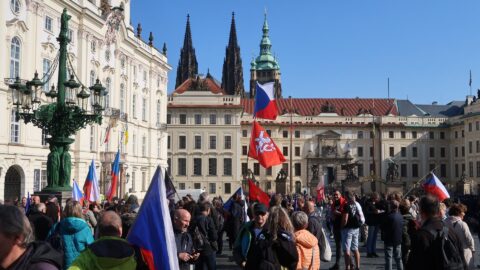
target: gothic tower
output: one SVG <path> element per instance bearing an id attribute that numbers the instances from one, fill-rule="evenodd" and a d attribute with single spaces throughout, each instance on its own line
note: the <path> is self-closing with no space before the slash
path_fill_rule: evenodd
<path id="1" fill-rule="evenodd" d="M 280 79 L 281 75 L 279 66 L 276 58 L 272 55 L 271 50 L 271 42 L 269 38 L 269 29 L 267 21 L 267 16 L 265 12 L 264 24 L 262 29 L 263 33 L 262 39 L 260 45 L 260 55 L 256 59 L 252 59 L 250 73 L 251 73 L 250 86 L 250 97 L 254 99 L 256 86 L 255 88 L 256 81 L 262 84 L 268 82 L 274 82 L 275 94 L 275 98 L 281 98 L 282 94 L 281 83 Z"/>
<path id="2" fill-rule="evenodd" d="M 232 17 L 229 40 L 228 46 L 226 48 L 226 55 L 224 60 L 222 76 L 222 83 L 221 85 L 228 95 L 239 95 L 243 97 L 245 96 L 243 73 L 242 60 L 240 54 L 240 48 L 237 41 L 235 21 L 234 13 L 232 11 Z"/>
<path id="3" fill-rule="evenodd" d="M 195 50 L 193 47 L 191 32 L 190 27 L 189 15 L 187 15 L 187 21 L 183 47 L 182 46 L 179 62 L 177 69 L 177 74 L 175 88 L 178 88 L 183 82 L 189 78 L 193 77 L 198 74 L 198 64 L 196 59 Z"/>

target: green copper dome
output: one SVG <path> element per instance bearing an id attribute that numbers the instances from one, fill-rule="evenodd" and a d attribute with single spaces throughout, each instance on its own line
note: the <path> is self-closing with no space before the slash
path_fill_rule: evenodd
<path id="1" fill-rule="evenodd" d="M 263 26 L 262 30 L 263 34 L 262 39 L 260 45 L 260 54 L 251 64 L 251 70 L 270 70 L 274 69 L 276 70 L 280 69 L 278 63 L 274 57 L 271 52 L 271 42 L 269 38 L 269 30 L 266 13 L 265 12 L 265 17 Z"/>

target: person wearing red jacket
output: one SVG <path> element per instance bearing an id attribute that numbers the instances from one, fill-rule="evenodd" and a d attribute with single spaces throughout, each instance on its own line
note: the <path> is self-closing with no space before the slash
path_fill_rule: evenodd
<path id="1" fill-rule="evenodd" d="M 341 250 L 342 250 L 341 245 L 341 226 L 342 214 L 346 201 L 342 196 L 339 190 L 334 190 L 334 198 L 331 210 L 333 222 L 333 231 L 335 242 L 336 250 L 335 265 L 329 269 L 332 270 L 339 270 L 339 263 L 342 257 Z"/>

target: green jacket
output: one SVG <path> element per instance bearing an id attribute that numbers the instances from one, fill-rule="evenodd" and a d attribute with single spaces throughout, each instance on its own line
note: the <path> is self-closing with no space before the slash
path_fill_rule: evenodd
<path id="1" fill-rule="evenodd" d="M 93 243 L 79 255 L 68 269 L 71 270 L 93 270 L 97 269 L 114 270 L 136 270 L 137 265 L 134 248 L 124 239 L 117 237 L 102 237 Z"/>

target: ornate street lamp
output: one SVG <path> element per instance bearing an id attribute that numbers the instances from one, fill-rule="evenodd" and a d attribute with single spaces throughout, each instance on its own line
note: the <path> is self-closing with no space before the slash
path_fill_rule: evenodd
<path id="1" fill-rule="evenodd" d="M 71 17 L 64 8 L 61 18 L 61 29 L 57 40 L 60 44 L 60 48 L 56 58 L 49 71 L 40 79 L 36 71 L 33 80 L 25 81 L 18 78 L 7 80 L 12 92 L 12 102 L 16 109 L 17 117 L 22 118 L 26 124 L 31 122 L 36 126 L 46 131 L 49 136 L 47 140 L 50 146 L 47 165 L 47 186 L 42 192 L 52 192 L 71 191 L 70 183 L 71 169 L 71 158 L 69 152 L 69 145 L 75 141 L 70 136 L 75 135 L 77 131 L 85 128 L 87 124 L 94 123 L 101 124 L 104 107 L 104 97 L 107 93 L 98 80 L 95 85 L 89 88 L 94 92 L 94 101 L 91 112 L 88 112 L 88 99 L 90 95 L 75 73 L 73 66 L 68 59 L 67 52 L 67 47 L 70 40 L 68 36 L 68 22 Z M 52 103 L 41 105 L 41 98 L 43 86 L 51 80 L 58 66 L 58 72 L 57 89 L 54 85 L 46 95 Z M 70 77 L 67 81 L 67 67 L 70 71 Z"/>

